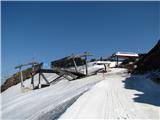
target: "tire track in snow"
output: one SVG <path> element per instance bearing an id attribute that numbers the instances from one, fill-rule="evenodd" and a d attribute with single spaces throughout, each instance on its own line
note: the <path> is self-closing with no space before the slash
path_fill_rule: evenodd
<path id="1" fill-rule="evenodd" d="M 105 99 L 104 100 L 106 101 L 104 107 L 104 118 L 106 118 L 107 105 L 107 102 L 108 94 L 107 90 L 105 90 L 106 94 L 105 92 Z"/>

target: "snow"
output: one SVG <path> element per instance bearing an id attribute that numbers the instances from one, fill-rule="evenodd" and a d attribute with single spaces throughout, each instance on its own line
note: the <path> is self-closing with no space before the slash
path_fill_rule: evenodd
<path id="1" fill-rule="evenodd" d="M 21 88 L 21 84 L 20 83 L 18 84 L 13 86 L 7 89 L 6 91 L 2 93 L 3 99 L 12 98 L 10 97 L 15 96 L 19 94 L 23 94 Z M 48 73 L 44 73 L 44 74 L 49 81 L 50 81 L 57 77 L 57 75 L 55 74 Z M 31 79 L 28 79 L 24 81 L 24 86 L 31 89 Z M 38 75 L 39 74 L 35 75 L 34 79 L 36 79 L 34 81 L 35 85 L 38 85 Z M 42 84 L 46 83 L 44 82 L 46 81 L 42 80 Z"/>
<path id="2" fill-rule="evenodd" d="M 37 119 L 45 117 L 45 120 L 49 119 L 51 116 L 52 118 L 56 117 L 62 112 L 70 105 L 82 94 L 86 91 L 90 89 L 92 86 L 98 82 L 103 79 L 103 77 L 98 75 L 94 75 L 96 76 L 92 76 L 85 78 L 73 81 L 69 81 L 64 79 L 59 82 L 56 84 L 49 87 L 44 88 L 36 90 L 31 90 L 25 93 L 22 93 L 20 89 L 20 84 L 11 87 L 7 90 L 1 94 L 2 100 L 2 109 L 1 111 L 3 120 L 4 119 L 21 119 L 19 120 L 28 119 Z M 55 74 L 45 74 L 47 78 L 47 79 L 52 80 L 55 76 Z M 30 79 L 25 81 L 25 86 L 30 83 Z M 38 81 L 38 75 L 34 78 Z"/>
<path id="3" fill-rule="evenodd" d="M 114 55 L 119 56 L 127 56 L 134 57 L 138 57 L 140 56 L 136 53 L 128 52 L 118 52 Z"/>
<path id="4" fill-rule="evenodd" d="M 112 72 L 105 75 L 106 77 L 104 80 L 98 83 L 90 90 L 81 96 L 72 106 L 68 108 L 64 114 L 59 118 L 61 119 L 160 119 L 160 91 L 159 86 L 155 84 L 150 80 L 143 78 L 145 77 L 139 76 L 134 76 L 130 77 L 126 72 L 124 69 L 112 69 Z M 142 97 L 137 95 L 145 95 L 146 93 L 147 95 Z"/>
<path id="5" fill-rule="evenodd" d="M 98 61 L 94 62 L 97 64 L 98 67 L 98 63 L 99 64 L 109 64 L 109 67 L 112 68 L 116 66 L 117 62 L 118 61 Z M 119 61 L 118 64 L 119 64 L 123 63 Z M 102 66 L 104 67 L 104 65 L 101 65 Z M 99 66 L 100 66 L 100 65 L 99 65 Z"/>
<path id="6" fill-rule="evenodd" d="M 160 85 L 153 83 L 150 79 L 145 76 L 139 75 L 130 76 L 127 72 L 127 70 L 122 68 L 110 68 L 110 72 L 104 74 L 102 73 L 73 81 L 69 81 L 65 79 L 63 79 L 57 83 L 48 87 L 36 90 L 29 90 L 28 92 L 22 93 L 20 87 L 20 83 L 16 85 L 11 87 L 2 93 L 1 92 L 2 102 L 2 107 L 1 111 L 2 115 L 2 119 L 8 120 L 15 119 L 22 120 L 26 119 L 31 120 L 42 120 L 65 119 L 160 119 Z M 94 71 L 104 67 L 103 65 L 94 65 L 90 62 L 89 67 L 90 73 Z M 54 79 L 58 75 L 54 74 L 44 74 L 49 81 Z M 25 86 L 29 87 L 31 81 L 29 79 L 24 82 Z M 35 77 L 35 82 L 37 85 L 38 79 L 38 74 Z M 116 64 L 115 62 L 111 64 Z M 81 69 L 83 70 L 83 66 Z"/>

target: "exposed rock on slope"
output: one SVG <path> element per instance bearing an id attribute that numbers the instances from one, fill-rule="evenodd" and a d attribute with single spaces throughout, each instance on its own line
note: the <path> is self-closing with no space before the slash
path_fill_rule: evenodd
<path id="1" fill-rule="evenodd" d="M 15 74 L 6 80 L 5 82 L 1 87 L 1 92 L 5 91 L 7 89 L 12 86 L 17 84 L 20 83 L 21 79 L 20 81 L 20 73 L 19 72 Z M 31 76 L 32 68 L 28 68 L 28 69 L 22 71 L 23 75 L 23 79 L 25 80 L 29 78 L 31 78 Z M 40 65 L 36 65 L 35 68 L 35 73 L 33 74 L 36 74 L 39 69 L 42 65 L 41 63 Z"/>
<path id="2" fill-rule="evenodd" d="M 153 48 L 141 59 L 137 62 L 137 67 L 136 72 L 144 73 L 145 72 L 149 71 L 156 70 L 160 69 L 160 39 L 157 44 L 156 44 L 154 48 Z"/>

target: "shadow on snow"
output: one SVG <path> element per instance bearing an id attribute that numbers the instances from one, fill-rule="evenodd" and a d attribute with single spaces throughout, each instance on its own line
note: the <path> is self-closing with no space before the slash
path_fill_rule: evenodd
<path id="1" fill-rule="evenodd" d="M 136 102 L 144 103 L 153 105 L 158 106 L 160 106 L 160 85 L 157 84 L 152 82 L 152 81 L 144 77 L 136 75 L 132 75 L 132 76 L 123 81 L 124 85 L 125 88 L 128 89 L 136 90 L 140 92 L 141 92 L 143 93 L 133 94 L 136 96 L 132 99 Z"/>

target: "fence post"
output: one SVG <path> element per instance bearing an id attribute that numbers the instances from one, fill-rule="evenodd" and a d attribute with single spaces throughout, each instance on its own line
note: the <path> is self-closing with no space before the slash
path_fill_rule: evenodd
<path id="1" fill-rule="evenodd" d="M 21 85 L 22 89 L 24 86 L 23 79 L 23 75 L 21 67 L 19 68 L 20 74 Z"/>

